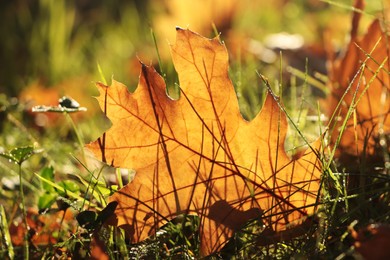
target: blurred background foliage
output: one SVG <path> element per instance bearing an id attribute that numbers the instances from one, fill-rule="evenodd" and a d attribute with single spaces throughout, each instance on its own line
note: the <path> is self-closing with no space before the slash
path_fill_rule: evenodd
<path id="1" fill-rule="evenodd" d="M 345 44 L 349 29 L 352 1 L 346 0 L 331 3 L 315 0 L 299 0 L 295 1 L 283 0 L 268 1 L 236 0 L 193 1 L 171 0 L 154 1 L 150 0 L 114 1 L 91 0 L 67 1 L 63 0 L 2 0 L 0 4 L 0 14 L 2 18 L 0 32 L 2 36 L 0 52 L 0 83 L 2 110 L 16 102 L 27 112 L 33 105 L 56 105 L 61 95 L 70 95 L 90 111 L 80 118 L 90 118 L 98 111 L 97 103 L 90 97 L 97 94 L 93 82 L 103 80 L 98 68 L 98 63 L 109 85 L 112 77 L 126 84 L 130 90 L 134 90 L 138 82 L 139 66 L 138 58 L 147 64 L 152 64 L 165 75 L 168 86 L 173 87 L 178 81 L 170 58 L 169 43 L 175 42 L 175 26 L 188 28 L 208 37 L 214 37 L 219 33 L 222 41 L 226 42 L 231 58 L 231 77 L 237 89 L 243 117 L 252 118 L 261 106 L 261 94 L 264 90 L 256 71 L 275 81 L 275 85 L 289 84 L 290 78 L 286 69 L 288 65 L 304 72 L 306 67 L 310 68 L 309 75 L 314 75 L 315 72 L 326 73 L 326 51 L 324 46 L 329 46 L 336 51 Z M 55 116 L 35 116 L 30 121 L 41 128 L 56 125 Z M 383 10 L 384 2 L 379 1 L 368 1 L 366 10 L 367 14 L 375 14 Z M 89 126 L 85 132 L 88 140 L 97 136 Z M 160 51 L 161 68 L 158 64 L 157 51 Z M 17 101 L 8 99 L 11 97 L 19 97 Z M 156 39 L 155 43 L 151 31 Z"/>

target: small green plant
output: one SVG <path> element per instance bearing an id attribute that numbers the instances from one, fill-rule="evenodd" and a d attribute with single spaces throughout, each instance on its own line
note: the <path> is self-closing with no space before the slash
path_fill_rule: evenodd
<path id="1" fill-rule="evenodd" d="M 21 200 L 19 204 L 22 211 L 25 229 L 28 232 L 29 228 L 27 221 L 27 217 L 26 213 L 24 192 L 23 187 L 22 168 L 22 164 L 30 158 L 34 154 L 38 152 L 33 146 L 27 146 L 25 147 L 18 147 L 11 150 L 7 153 L 0 153 L 0 156 L 5 158 L 9 160 L 9 161 L 18 165 L 19 181 L 19 195 Z M 25 231 L 24 240 L 24 259 L 29 259 L 29 233 Z"/>

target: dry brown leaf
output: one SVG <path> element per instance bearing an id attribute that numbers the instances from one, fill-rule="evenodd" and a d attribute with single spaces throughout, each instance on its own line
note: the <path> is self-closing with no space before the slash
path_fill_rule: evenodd
<path id="1" fill-rule="evenodd" d="M 234 232 L 240 229 L 249 219 L 262 217 L 265 224 L 277 231 L 286 229 L 289 224 L 298 222 L 308 215 L 313 213 L 318 196 L 321 166 L 316 154 L 310 148 L 300 159 L 292 160 L 285 154 L 284 145 L 288 122 L 272 95 L 268 94 L 261 112 L 250 122 L 245 121 L 240 114 L 236 95 L 228 74 L 228 56 L 224 45 L 216 39 L 207 39 L 187 30 L 177 29 L 177 42 L 172 47 L 173 60 L 180 79 L 181 99 L 173 100 L 167 96 L 164 80 L 153 68 L 143 65 L 137 90 L 131 94 L 123 84 L 113 81 L 110 87 L 97 83 L 100 94 L 98 100 L 101 107 L 113 124 L 102 138 L 86 146 L 98 157 L 117 167 L 130 168 L 137 170 L 134 180 L 112 196 L 110 200 L 119 202 L 116 212 L 118 226 L 126 225 L 132 242 L 138 242 L 155 233 L 158 228 L 180 214 L 194 214 L 200 217 L 201 253 L 206 255 L 220 250 Z M 312 148 L 319 149 L 318 141 Z"/>
<path id="2" fill-rule="evenodd" d="M 366 227 L 359 230 L 360 231 L 351 230 L 351 234 L 355 241 L 354 245 L 357 251 L 367 260 L 390 259 L 390 249 L 389 251 L 390 243 L 390 226 L 383 224 L 371 224 Z"/>
<path id="3" fill-rule="evenodd" d="M 330 72 L 331 90 L 332 92 L 328 99 L 329 117 L 336 110 L 336 126 L 331 137 L 332 143 L 335 144 L 339 135 L 339 131 L 343 121 L 346 117 L 350 107 L 355 105 L 357 100 L 361 98 L 348 121 L 340 142 L 337 156 L 344 160 L 348 159 L 351 156 L 359 156 L 364 153 L 372 157 L 378 156 L 378 149 L 381 149 L 379 135 L 381 130 L 383 135 L 388 135 L 390 132 L 390 104 L 389 69 L 388 56 L 389 58 L 388 36 L 382 30 L 379 20 L 374 21 L 368 29 L 364 37 L 359 40 L 356 35 L 359 20 L 359 16 L 355 14 L 353 21 L 353 27 L 351 33 L 351 40 L 343 57 L 333 63 Z M 337 105 L 341 101 L 340 110 L 336 109 Z M 344 99 L 341 98 L 346 93 Z"/>
<path id="4" fill-rule="evenodd" d="M 58 242 L 58 235 L 54 232 L 61 230 L 61 226 L 63 230 L 65 225 L 70 230 L 74 233 L 76 227 L 76 223 L 73 212 L 71 210 L 61 211 L 44 215 L 38 213 L 37 209 L 33 208 L 28 208 L 27 213 L 27 223 L 29 227 L 29 231 L 30 239 L 31 243 L 37 246 L 47 245 L 54 244 Z M 10 233 L 13 246 L 19 246 L 23 245 L 24 241 L 24 237 L 26 230 L 25 226 L 21 223 L 23 222 L 21 218 L 18 218 L 10 224 Z"/>
<path id="5" fill-rule="evenodd" d="M 110 258 L 107 252 L 106 243 L 106 241 L 104 241 L 100 238 L 98 234 L 94 233 L 92 236 L 90 247 L 90 255 L 91 253 L 90 259 L 107 260 L 111 259 Z"/>

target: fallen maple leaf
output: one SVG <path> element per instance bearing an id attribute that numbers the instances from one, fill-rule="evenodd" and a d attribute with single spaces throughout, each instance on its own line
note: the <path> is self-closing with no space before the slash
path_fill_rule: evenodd
<path id="1" fill-rule="evenodd" d="M 240 114 L 236 95 L 228 74 L 228 57 L 225 46 L 216 39 L 206 39 L 188 30 L 177 29 L 177 42 L 172 47 L 173 61 L 179 76 L 181 95 L 180 99 L 174 100 L 167 96 L 164 80 L 153 68 L 143 65 L 138 86 L 133 94 L 122 84 L 113 80 L 111 87 L 98 83 L 99 93 L 98 102 L 112 123 L 112 127 L 100 138 L 87 146 L 99 158 L 117 167 L 136 169 L 134 180 L 112 196 L 109 200 L 119 202 L 116 211 L 117 225 L 126 226 L 133 242 L 138 242 L 155 233 L 158 228 L 180 214 L 194 214 L 200 217 L 201 254 L 206 255 L 220 250 L 233 233 L 238 230 L 250 219 L 261 218 L 266 225 L 277 231 L 286 229 L 291 223 L 296 223 L 309 214 L 313 214 L 318 197 L 321 168 L 320 162 L 314 150 L 319 148 L 319 141 L 299 159 L 293 161 L 285 154 L 284 145 L 287 128 L 287 120 L 273 96 L 268 94 L 261 112 L 250 122 L 245 121 Z"/>
<path id="2" fill-rule="evenodd" d="M 330 73 L 331 93 L 327 101 L 328 107 L 328 114 L 332 115 L 335 111 L 336 117 L 335 131 L 332 132 L 331 140 L 332 144 L 336 144 L 340 134 L 340 130 L 344 119 L 347 118 L 348 110 L 352 107 L 353 112 L 347 122 L 344 131 L 337 148 L 338 152 L 337 157 L 344 161 L 350 158 L 365 154 L 371 157 L 381 157 L 378 152 L 381 148 L 380 141 L 380 133 L 384 136 L 390 134 L 390 108 L 389 65 L 388 56 L 389 58 L 388 38 L 387 34 L 382 31 L 379 20 L 375 20 L 368 29 L 364 37 L 358 40 L 357 34 L 360 16 L 360 13 L 356 12 L 353 17 L 351 35 L 351 40 L 343 57 L 331 63 Z M 362 9 L 364 6 L 364 1 L 356 1 L 357 9 Z M 341 100 L 340 108 L 337 107 Z M 387 146 L 388 153 L 390 146 Z"/>

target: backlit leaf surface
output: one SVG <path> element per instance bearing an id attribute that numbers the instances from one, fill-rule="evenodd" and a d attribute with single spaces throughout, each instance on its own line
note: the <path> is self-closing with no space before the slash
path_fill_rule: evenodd
<path id="1" fill-rule="evenodd" d="M 155 233 L 158 228 L 180 214 L 194 214 L 200 217 L 201 254 L 206 255 L 220 250 L 234 232 L 240 229 L 248 220 L 261 217 L 266 225 L 278 231 L 314 212 L 314 205 L 318 197 L 321 166 L 314 151 L 320 146 L 316 143 L 298 160 L 291 160 L 283 149 L 287 128 L 287 120 L 272 95 L 268 94 L 261 112 L 250 122 L 245 121 L 240 114 L 236 95 L 228 74 L 228 56 L 224 45 L 217 39 L 207 39 L 187 30 L 177 29 L 177 41 L 172 47 L 173 61 L 179 76 L 181 96 L 179 100 L 173 100 L 167 95 L 164 80 L 153 68 L 143 64 L 138 87 L 133 94 L 123 84 L 113 81 L 110 87 L 97 83 L 100 94 L 98 100 L 102 109 L 113 124 L 102 138 L 86 146 L 99 158 L 117 167 L 136 169 L 135 179 L 112 196 L 109 200 L 119 202 L 115 212 L 119 225 L 124 225 L 131 236 L 132 242 L 138 242 Z"/>
<path id="2" fill-rule="evenodd" d="M 357 156 L 366 154 L 372 157 L 378 154 L 381 149 L 380 144 L 380 134 L 385 135 L 390 133 L 390 114 L 389 59 L 389 40 L 387 35 L 382 29 L 379 20 L 375 20 L 367 30 L 366 34 L 360 39 L 356 35 L 358 24 L 358 15 L 355 13 L 350 42 L 344 56 L 333 63 L 330 73 L 332 92 L 328 100 L 329 110 L 332 114 L 335 110 L 336 127 L 332 134 L 332 142 L 336 144 L 343 121 L 348 116 L 348 110 L 352 111 L 351 115 L 348 120 L 343 134 L 338 147 L 338 156 L 342 159 L 351 156 Z M 336 109 L 340 101 L 340 107 Z M 388 150 L 390 146 L 386 146 Z"/>

